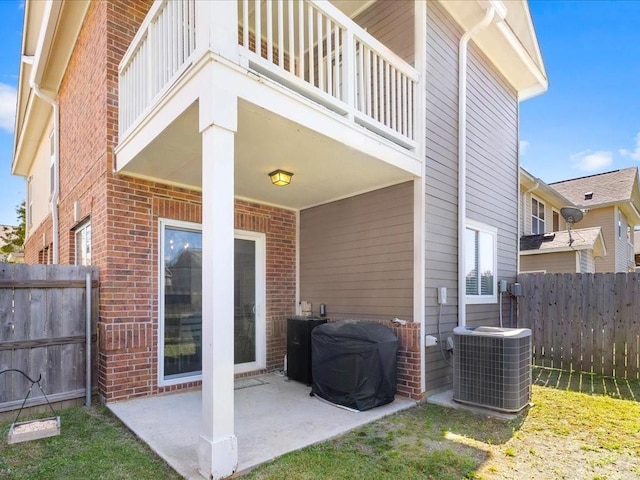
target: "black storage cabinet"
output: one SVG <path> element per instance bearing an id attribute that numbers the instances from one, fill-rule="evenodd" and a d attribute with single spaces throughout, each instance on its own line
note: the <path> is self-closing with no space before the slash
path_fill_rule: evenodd
<path id="1" fill-rule="evenodd" d="M 316 317 L 291 317 L 287 319 L 287 378 L 304 383 L 310 387 L 312 383 L 311 331 L 318 326 L 326 323 L 327 319 Z"/>
<path id="2" fill-rule="evenodd" d="M 397 361 L 398 339 L 392 330 L 380 324 L 366 323 L 341 322 L 322 325 L 312 331 L 312 364 L 313 378 L 312 393 L 330 402 L 361 411 L 366 410 L 392 402 L 397 391 Z"/>

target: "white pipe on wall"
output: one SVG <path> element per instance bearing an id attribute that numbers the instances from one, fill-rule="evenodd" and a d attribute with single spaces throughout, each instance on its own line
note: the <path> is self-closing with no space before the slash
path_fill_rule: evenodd
<path id="1" fill-rule="evenodd" d="M 474 35 L 489 25 L 493 19 L 496 11 L 493 6 L 489 6 L 482 20 L 461 36 L 459 45 L 458 86 L 458 326 L 466 326 L 466 298 L 465 251 L 466 207 L 466 162 L 467 146 L 466 142 L 467 122 L 467 64 L 468 44 Z"/>
<path id="2" fill-rule="evenodd" d="M 53 107 L 53 124 L 54 146 L 54 185 L 51 199 L 52 221 L 52 236 L 53 264 L 59 264 L 59 232 L 58 209 L 59 187 L 59 104 L 54 98 L 47 96 L 40 88 L 32 79 L 31 87 L 36 95 Z"/>
<path id="3" fill-rule="evenodd" d="M 46 60 L 43 61 L 43 55 L 47 56 L 45 45 L 49 45 L 54 31 L 54 26 L 59 18 L 63 2 L 55 2 L 51 0 L 46 0 L 35 55 L 31 56 L 23 55 L 22 61 L 33 65 L 30 78 L 30 85 L 35 94 L 45 102 L 52 106 L 53 112 L 54 158 L 53 187 L 51 199 L 52 221 L 52 236 L 53 264 L 59 264 L 59 232 L 58 209 L 59 186 L 59 104 L 56 99 L 42 92 L 39 83 L 41 79 Z"/>

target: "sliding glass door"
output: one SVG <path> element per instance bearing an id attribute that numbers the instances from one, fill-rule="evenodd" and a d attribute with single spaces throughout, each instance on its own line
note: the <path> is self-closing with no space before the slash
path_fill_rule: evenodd
<path id="1" fill-rule="evenodd" d="M 264 234 L 237 230 L 235 235 L 234 274 L 234 360 L 236 372 L 245 372 L 260 369 L 266 367 L 266 348 L 264 312 L 265 280 L 265 239 Z"/>
<path id="2" fill-rule="evenodd" d="M 200 379 L 202 367 L 202 237 L 200 224 L 162 220 L 161 224 L 160 267 L 160 289 L 159 376 L 161 386 Z M 237 373 L 266 368 L 266 358 L 264 309 L 265 287 L 265 241 L 264 234 L 236 230 L 234 261 L 234 317 L 228 326 L 234 330 L 234 361 Z"/>
<path id="3" fill-rule="evenodd" d="M 200 375 L 202 368 L 201 334 L 202 328 L 202 237 L 199 225 L 180 222 L 162 222 L 161 269 L 161 310 L 163 314 L 161 325 L 161 380 L 179 380 L 185 377 Z"/>

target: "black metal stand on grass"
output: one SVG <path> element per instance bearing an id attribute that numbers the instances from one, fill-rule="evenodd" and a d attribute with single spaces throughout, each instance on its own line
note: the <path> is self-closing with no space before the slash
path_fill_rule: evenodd
<path id="1" fill-rule="evenodd" d="M 40 383 L 42 379 L 42 374 L 40 374 L 37 380 L 34 380 L 21 370 L 17 369 L 8 369 L 0 371 L 0 375 L 7 373 L 14 372 L 22 374 L 31 384 L 23 401 L 16 417 L 10 428 L 8 436 L 8 442 L 9 444 L 59 435 L 60 431 L 60 420 L 48 399 Z M 18 421 L 28 399 L 32 393 L 34 385 L 37 385 L 43 396 L 53 415 L 52 417 L 18 423 Z"/>

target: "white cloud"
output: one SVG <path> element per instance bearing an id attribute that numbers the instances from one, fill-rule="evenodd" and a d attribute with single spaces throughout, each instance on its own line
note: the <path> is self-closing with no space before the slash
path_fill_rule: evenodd
<path id="1" fill-rule="evenodd" d="M 570 156 L 574 168 L 587 172 L 593 172 L 607 167 L 611 165 L 613 161 L 613 156 L 611 152 L 605 151 L 599 151 L 593 152 L 589 149 L 584 151 Z"/>
<path id="2" fill-rule="evenodd" d="M 13 133 L 14 128 L 16 101 L 17 91 L 13 86 L 2 83 L 0 83 L 0 130 L 3 130 L 9 133 Z"/>
<path id="3" fill-rule="evenodd" d="M 620 149 L 619 152 L 621 155 L 630 157 L 630 158 L 635 160 L 640 161 L 640 132 L 638 132 L 635 139 L 636 143 L 635 144 L 635 148 L 632 152 L 626 149 Z"/>
<path id="4" fill-rule="evenodd" d="M 526 155 L 527 152 L 530 145 L 530 142 L 529 142 L 525 140 L 521 140 L 519 143 L 519 152 L 520 156 L 522 156 Z"/>

